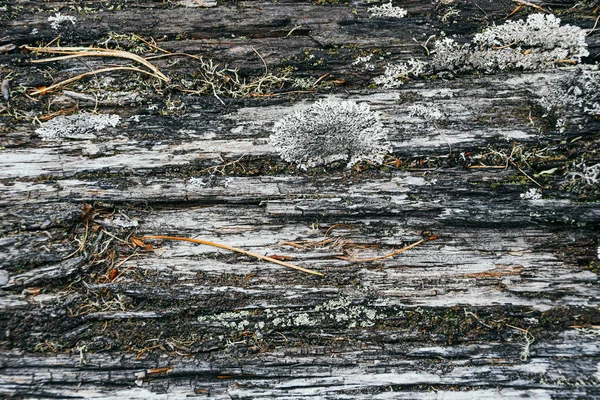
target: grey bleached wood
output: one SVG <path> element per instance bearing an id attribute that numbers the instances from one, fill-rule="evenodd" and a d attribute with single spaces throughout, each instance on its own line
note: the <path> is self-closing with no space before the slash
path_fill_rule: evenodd
<path id="1" fill-rule="evenodd" d="M 368 19 L 367 4 L 321 4 L 293 1 L 254 1 L 194 7 L 198 2 L 161 2 L 93 3 L 79 13 L 58 2 L 16 0 L 0 13 L 0 45 L 47 43 L 61 33 L 63 46 L 99 45 L 111 31 L 155 38 L 162 48 L 226 62 L 249 76 L 262 76 L 265 61 L 271 73 L 294 67 L 293 77 L 320 79 L 328 85 L 310 93 L 236 99 L 194 96 L 118 73 L 71 86 L 36 103 L 24 97 L 18 88 L 42 86 L 105 66 L 106 59 L 31 65 L 29 55 L 16 49 L 0 54 L 0 77 L 11 74 L 11 106 L 0 105 L 0 284 L 0 397 L 17 398 L 159 399 L 192 397 L 226 399 L 409 399 L 600 398 L 598 243 L 600 213 L 597 188 L 570 187 L 565 171 L 581 158 L 598 161 L 598 120 L 570 109 L 565 133 L 558 132 L 535 104 L 541 89 L 575 71 L 573 67 L 536 73 L 506 71 L 495 75 L 415 80 L 396 90 L 366 89 L 385 62 L 426 56 L 421 44 L 432 34 L 473 35 L 492 22 L 499 23 L 517 6 L 514 1 L 441 3 L 427 1 L 395 2 L 409 11 L 407 19 Z M 360 166 L 364 171 L 325 168 L 301 173 L 281 162 L 267 140 L 275 120 L 328 96 L 369 103 L 389 129 L 393 152 L 386 167 Z M 95 133 L 95 140 L 41 141 L 29 117 L 73 109 L 91 110 L 121 115 L 121 124 Z M 134 248 L 129 238 L 146 234 L 167 234 L 202 238 L 285 260 L 326 273 L 326 279 L 307 276 L 256 259 L 190 243 L 154 242 L 151 249 Z M 567 21 L 590 30 L 596 16 L 576 1 L 546 4 Z M 197 65 L 186 59 L 163 58 L 151 61 L 172 79 L 193 80 Z M 435 126 L 407 115 L 412 104 L 438 107 L 445 115 Z M 428 241 L 411 250 L 380 262 L 347 262 L 337 256 L 380 257 L 425 237 Z M 350 65 L 356 57 L 372 52 L 386 60 L 373 72 Z M 48 24 L 56 9 L 78 19 L 57 32 Z M 516 158 L 523 171 L 492 153 L 522 149 L 529 165 Z M 536 186 L 531 177 L 545 185 L 542 199 L 528 200 L 521 196 Z M 590 64 L 598 60 L 599 34 L 589 35 Z M 186 106 L 179 113 L 168 109 L 179 101 Z M 460 14 L 441 21 L 454 5 Z M 524 7 L 517 16 L 534 11 Z"/>

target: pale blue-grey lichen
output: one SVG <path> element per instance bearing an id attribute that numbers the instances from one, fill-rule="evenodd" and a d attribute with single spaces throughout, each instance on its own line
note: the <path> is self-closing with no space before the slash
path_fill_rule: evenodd
<path id="1" fill-rule="evenodd" d="M 51 26 L 54 30 L 58 30 L 63 22 L 71 22 L 72 25 L 75 25 L 77 18 L 73 16 L 65 15 L 64 15 L 59 12 L 58 12 L 53 16 L 48 17 L 48 22 L 51 22 Z"/>
<path id="2" fill-rule="evenodd" d="M 215 174 L 210 174 L 205 176 L 197 177 L 193 177 L 189 179 L 188 184 L 193 187 L 201 189 L 207 188 L 222 187 L 227 188 L 233 180 L 230 178 L 224 178 L 219 176 Z"/>
<path id="3" fill-rule="evenodd" d="M 3 79 L 0 85 L 0 92 L 5 101 L 8 101 L 10 97 L 10 85 L 8 80 L 7 79 Z"/>
<path id="4" fill-rule="evenodd" d="M 373 54 L 368 54 L 370 55 L 357 57 L 353 63 L 351 64 L 354 66 L 362 65 L 363 66 L 365 70 L 370 71 L 375 69 L 375 64 L 372 62 Z"/>
<path id="5" fill-rule="evenodd" d="M 384 74 L 374 78 L 374 83 L 386 89 L 396 88 L 404 84 L 404 82 L 410 79 L 417 78 L 426 73 L 429 69 L 427 62 L 412 58 L 407 61 L 400 63 L 392 63 L 387 65 L 384 70 Z"/>
<path id="6" fill-rule="evenodd" d="M 600 163 L 593 165 L 588 166 L 584 161 L 577 163 L 573 163 L 571 170 L 566 174 L 573 182 L 578 183 L 585 186 L 600 186 Z"/>
<path id="7" fill-rule="evenodd" d="M 415 104 L 408 107 L 409 115 L 411 117 L 421 118 L 428 122 L 434 122 L 440 119 L 444 116 L 442 112 L 436 107 L 432 105 Z"/>
<path id="8" fill-rule="evenodd" d="M 366 10 L 371 14 L 371 18 L 375 17 L 378 18 L 403 18 L 407 15 L 407 11 L 400 7 L 396 7 L 392 5 L 392 1 L 390 0 L 389 3 L 384 4 L 377 6 L 372 6 Z"/>
<path id="9" fill-rule="evenodd" d="M 120 117 L 115 114 L 99 114 L 80 113 L 67 116 L 58 116 L 45 123 L 35 131 L 44 141 L 55 140 L 59 140 L 64 138 L 73 139 L 91 139 L 96 138 L 96 133 L 107 127 L 114 127 L 119 123 Z"/>
<path id="10" fill-rule="evenodd" d="M 576 26 L 568 25 L 560 25 L 561 20 L 553 15 L 537 14 L 532 14 L 526 20 L 510 21 L 498 26 L 493 26 L 474 36 L 472 42 L 460 45 L 453 40 L 448 38 L 436 41 L 432 52 L 433 56 L 430 64 L 431 68 L 437 71 L 447 70 L 454 72 L 477 70 L 487 72 L 509 69 L 538 70 L 574 62 L 580 62 L 582 57 L 589 55 L 585 39 L 586 31 Z"/>
<path id="11" fill-rule="evenodd" d="M 290 308 L 266 309 L 261 312 L 243 310 L 236 312 L 228 312 L 198 317 L 198 322 L 239 331 L 250 329 L 258 332 L 264 330 L 278 330 L 286 328 L 323 326 L 328 325 L 338 326 L 342 325 L 348 328 L 369 327 L 386 318 L 386 314 L 378 314 L 377 307 L 370 305 L 355 305 L 350 298 L 341 297 L 327 301 L 314 307 Z"/>
<path id="12" fill-rule="evenodd" d="M 550 82 L 540 90 L 536 90 L 536 94 L 539 94 L 538 104 L 544 108 L 546 112 L 545 116 L 552 112 L 559 115 L 566 109 L 578 109 L 589 115 L 600 115 L 600 73 L 596 68 L 591 67 L 587 68 L 579 68 L 574 73 L 561 78 L 556 81 Z"/>
<path id="13" fill-rule="evenodd" d="M 520 198 L 524 200 L 538 200 L 542 198 L 542 194 L 540 190 L 536 188 L 530 188 L 525 192 L 520 194 Z"/>
<path id="14" fill-rule="evenodd" d="M 549 57 L 549 61 L 569 59 L 580 62 L 582 57 L 589 55 L 585 38 L 587 32 L 576 26 L 568 25 L 560 25 L 561 20 L 552 14 L 532 14 L 526 20 L 508 21 L 501 25 L 489 28 L 474 36 L 473 43 L 483 48 L 490 48 L 499 47 L 510 48 L 516 52 L 525 51 L 526 48 L 541 52 L 546 51 L 558 51 Z"/>
<path id="15" fill-rule="evenodd" d="M 276 148 L 283 159 L 297 165 L 302 169 L 328 164 L 338 161 L 346 161 L 348 168 L 361 161 L 366 160 L 380 164 L 391 147 L 387 137 L 388 131 L 380 120 L 378 113 L 371 111 L 367 103 L 358 103 L 351 101 L 338 101 L 329 99 L 316 102 L 308 109 L 296 111 L 276 122 L 273 128 L 273 133 L 270 137 L 270 143 Z"/>
<path id="16" fill-rule="evenodd" d="M 461 43 L 442 35 L 436 40 L 430 52 L 431 57 L 425 61 L 411 59 L 406 62 L 388 65 L 383 75 L 375 79 L 375 83 L 386 88 L 392 88 L 400 85 L 406 80 L 421 75 L 430 75 L 442 73 L 458 73 L 472 71 L 480 71 L 489 73 L 509 69 L 538 70 L 580 62 L 582 58 L 589 55 L 586 40 L 586 31 L 576 26 L 568 25 L 560 25 L 560 19 L 553 15 L 532 14 L 526 20 L 510 21 L 498 26 L 491 27 L 475 35 L 471 42 Z"/>

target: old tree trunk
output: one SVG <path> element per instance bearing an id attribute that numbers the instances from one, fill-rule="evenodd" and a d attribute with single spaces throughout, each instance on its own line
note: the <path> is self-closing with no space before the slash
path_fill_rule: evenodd
<path id="1" fill-rule="evenodd" d="M 581 168 L 599 164 L 600 121 L 579 107 L 567 107 L 547 116 L 537 101 L 547 88 L 577 73 L 574 65 L 529 72 L 511 70 L 431 75 L 413 79 L 394 89 L 377 88 L 372 81 L 389 62 L 429 58 L 426 51 L 441 32 L 462 43 L 491 25 L 524 18 L 533 12 L 552 12 L 565 22 L 591 31 L 599 11 L 594 1 L 535 2 L 535 7 L 516 1 L 394 1 L 409 12 L 405 18 L 370 18 L 368 1 L 249 1 L 245 2 L 104 0 L 92 2 L 0 0 L 0 79 L 9 82 L 10 100 L 0 105 L 0 344 L 0 397 L 17 398 L 385 398 L 600 398 L 600 292 L 598 284 L 598 186 Z M 392 150 L 381 166 L 364 162 L 345 170 L 343 163 L 303 170 L 282 161 L 268 140 L 274 121 L 326 97 L 368 103 L 388 128 Z M 42 140 L 38 124 L 80 112 L 119 115 L 117 125 L 56 140 Z M 25 48 L 24 46 L 101 47 L 139 55 L 152 63 L 169 82 L 122 66 L 151 71 L 136 60 L 117 57 L 72 57 L 50 62 L 33 62 L 59 56 Z M 146 234 L 200 238 L 276 258 L 324 273 L 323 278 L 218 248 L 177 241 L 139 239 Z M 409 115 L 410 105 L 438 108 L 445 115 L 434 123 Z M 586 37 L 590 54 L 582 63 L 596 64 L 600 47 L 598 30 Z M 388 254 L 424 238 L 424 242 L 394 257 L 363 261 Z M 44 89 L 75 76 L 107 68 L 61 87 Z M 77 18 L 51 27 L 57 12 Z M 373 70 L 352 62 L 372 54 Z"/>

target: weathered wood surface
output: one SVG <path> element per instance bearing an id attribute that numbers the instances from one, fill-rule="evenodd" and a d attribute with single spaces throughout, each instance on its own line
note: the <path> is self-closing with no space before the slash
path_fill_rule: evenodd
<path id="1" fill-rule="evenodd" d="M 493 22 L 500 23 L 516 6 L 516 2 L 401 2 L 410 15 L 400 20 L 368 18 L 367 4 L 314 4 L 310 2 L 241 2 L 206 8 L 186 7 L 174 2 L 97 2 L 79 14 L 63 2 L 2 1 L 0 45 L 47 43 L 57 35 L 46 19 L 58 10 L 77 17 L 77 23 L 62 30 L 62 45 L 85 46 L 104 40 L 110 32 L 135 33 L 172 52 L 185 52 L 227 62 L 249 76 L 263 74 L 265 61 L 271 71 L 293 65 L 293 76 L 316 79 L 330 73 L 313 93 L 284 94 L 299 89 L 285 86 L 278 95 L 238 99 L 186 94 L 171 86 L 115 72 L 110 86 L 99 88 L 94 80 L 72 84 L 66 91 L 47 94 L 38 104 L 23 95 L 23 91 L 108 65 L 107 59 L 72 60 L 49 64 L 30 64 L 31 54 L 18 49 L 0 54 L 0 76 L 11 76 L 12 98 L 1 112 L 0 219 L 0 396 L 12 398 L 329 398 L 333 399 L 600 398 L 600 291 L 598 285 L 598 187 L 571 186 L 565 173 L 574 162 L 598 163 L 599 121 L 571 111 L 565 133 L 552 129 L 534 103 L 542 87 L 572 72 L 568 68 L 537 73 L 505 72 L 501 74 L 411 81 L 398 90 L 366 89 L 381 68 L 368 73 L 350 64 L 364 52 L 379 52 L 387 61 L 425 56 L 417 43 L 438 32 L 471 36 Z M 328 95 L 370 103 L 390 130 L 393 151 L 385 166 L 336 167 L 299 171 L 281 161 L 267 142 L 274 120 Z M 93 140 L 41 141 L 31 119 L 67 109 L 94 110 L 121 115 L 120 125 L 100 131 Z M 135 248 L 129 237 L 155 234 L 197 237 L 268 255 L 277 255 L 326 274 L 320 278 L 209 247 L 180 242 L 155 242 L 152 249 Z M 537 3 L 560 14 L 565 21 L 591 30 L 596 16 L 592 5 Z M 189 60 L 157 59 L 154 63 L 175 82 L 192 77 L 197 66 Z M 436 105 L 446 116 L 434 128 L 407 114 L 411 104 Z M 375 262 L 352 262 L 337 257 L 378 257 L 425 237 L 427 242 L 395 257 Z M 525 174 L 546 185 L 541 200 L 525 200 L 521 195 L 536 186 Z M 590 34 L 588 63 L 598 62 L 599 34 Z M 452 6 L 461 14 L 441 22 Z M 514 153 L 514 165 L 497 155 Z"/>

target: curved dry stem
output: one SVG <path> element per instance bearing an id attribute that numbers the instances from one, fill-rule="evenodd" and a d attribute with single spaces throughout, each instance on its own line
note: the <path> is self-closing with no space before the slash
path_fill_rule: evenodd
<path id="1" fill-rule="evenodd" d="M 264 256 L 223 244 L 213 242 L 200 239 L 196 239 L 184 237 L 157 235 L 145 235 L 140 238 L 141 240 L 150 239 L 159 239 L 166 240 L 183 241 L 206 245 L 223 249 L 243 254 L 290 268 L 314 275 L 320 276 L 324 276 L 324 274 L 313 270 L 307 269 L 266 256 Z"/>
<path id="2" fill-rule="evenodd" d="M 33 95 L 44 94 L 61 86 L 63 86 L 80 79 L 86 76 L 107 72 L 118 70 L 127 70 L 142 73 L 156 78 L 160 78 L 158 76 L 152 73 L 138 68 L 132 67 L 109 67 L 111 68 L 106 68 L 87 72 L 68 79 L 52 85 L 48 87 L 34 91 L 29 94 Z"/>
<path id="3" fill-rule="evenodd" d="M 34 63 L 41 63 L 83 57 L 112 57 L 128 59 L 143 65 L 152 71 L 157 77 L 166 82 L 169 82 L 169 78 L 164 75 L 158 68 L 143 58 L 135 54 L 126 51 L 100 48 L 74 47 L 34 47 L 26 45 L 21 47 L 27 50 L 43 53 L 58 54 L 65 54 L 63 56 L 31 61 Z"/>
<path id="4" fill-rule="evenodd" d="M 348 261 L 366 262 L 377 261 L 384 259 L 389 258 L 406 251 L 412 248 L 417 246 L 425 241 L 425 239 L 422 239 L 405 247 L 399 250 L 395 251 L 383 256 L 370 258 L 357 258 L 341 256 L 337 256 L 336 258 Z"/>

